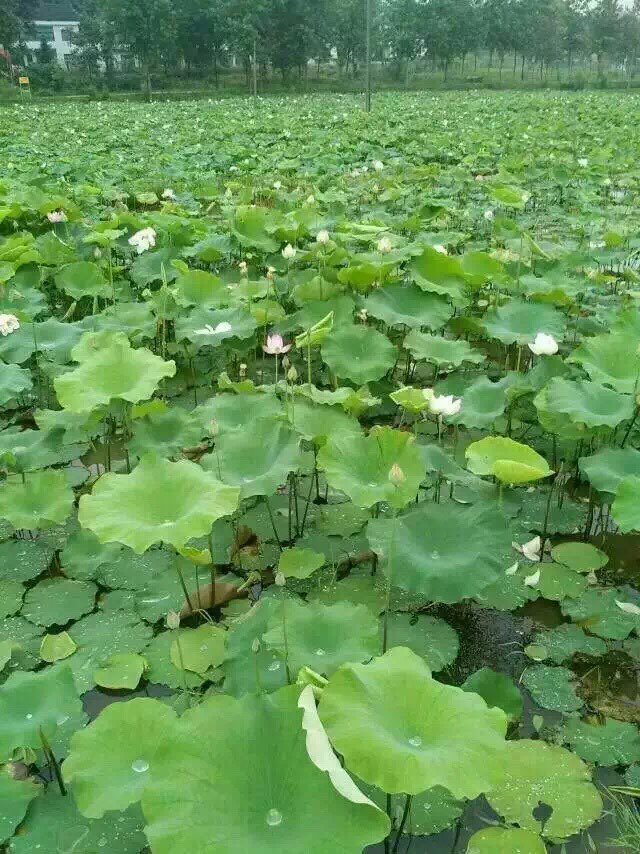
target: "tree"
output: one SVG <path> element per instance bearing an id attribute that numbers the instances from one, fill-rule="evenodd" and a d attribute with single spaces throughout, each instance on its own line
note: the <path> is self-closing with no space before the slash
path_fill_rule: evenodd
<path id="1" fill-rule="evenodd" d="M 56 60 L 56 52 L 46 39 L 43 38 L 40 42 L 39 48 L 36 51 L 36 58 L 39 65 L 52 65 Z"/>
<path id="2" fill-rule="evenodd" d="M 225 6 L 218 0 L 182 0 L 175 8 L 176 24 L 176 44 L 180 56 L 188 69 L 194 69 L 201 73 L 212 67 L 217 86 L 218 82 L 218 68 L 222 52 L 229 33 Z"/>
<path id="3" fill-rule="evenodd" d="M 621 12 L 619 0 L 599 0 L 598 4 L 590 10 L 590 32 L 593 49 L 597 56 L 598 66 L 598 73 L 602 75 L 602 63 L 605 56 L 615 51 L 616 44 L 620 34 Z"/>
<path id="4" fill-rule="evenodd" d="M 37 0 L 0 0 L 0 45 L 9 50 L 17 44 L 25 35 L 33 16 Z"/>

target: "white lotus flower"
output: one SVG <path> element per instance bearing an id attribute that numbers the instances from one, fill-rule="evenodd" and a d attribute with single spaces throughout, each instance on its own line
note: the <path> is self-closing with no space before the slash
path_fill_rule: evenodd
<path id="1" fill-rule="evenodd" d="M 490 221 L 494 220 L 494 211 L 490 209 L 486 209 L 483 215 L 485 220 Z"/>
<path id="2" fill-rule="evenodd" d="M 539 561 L 542 542 L 540 536 L 533 537 L 533 539 L 522 545 L 515 542 L 512 543 L 512 547 L 525 556 L 529 561 Z"/>
<path id="3" fill-rule="evenodd" d="M 0 314 L 0 333 L 3 337 L 7 337 L 7 336 L 20 328 L 20 324 L 16 316 L 9 314 Z"/>
<path id="4" fill-rule="evenodd" d="M 309 195 L 306 200 L 307 205 L 311 205 L 315 204 L 315 198 L 313 195 Z"/>
<path id="5" fill-rule="evenodd" d="M 391 242 L 388 237 L 383 237 L 378 241 L 377 248 L 378 252 L 385 254 L 392 250 L 392 246 Z"/>
<path id="6" fill-rule="evenodd" d="M 528 344 L 529 349 L 536 355 L 553 355 L 558 352 L 559 347 L 555 338 L 551 335 L 540 332 L 538 332 L 533 342 Z"/>
<path id="7" fill-rule="evenodd" d="M 215 328 L 208 324 L 207 323 L 203 329 L 194 330 L 195 334 L 208 336 L 212 336 L 230 332 L 232 331 L 232 327 L 230 323 L 223 321 L 218 324 Z"/>
<path id="8" fill-rule="evenodd" d="M 170 188 L 165 188 L 162 194 L 162 198 L 169 200 L 175 200 L 176 198 L 174 191 Z"/>
<path id="9" fill-rule="evenodd" d="M 535 587 L 539 582 L 541 573 L 539 569 L 531 575 L 525 577 L 524 582 L 525 586 L 531 587 Z"/>
<path id="10" fill-rule="evenodd" d="M 282 185 L 282 184 L 279 180 L 274 182 L 273 187 L 276 191 L 281 189 Z"/>
<path id="11" fill-rule="evenodd" d="M 458 414 L 461 408 L 462 400 L 451 395 L 434 395 L 429 402 L 429 408 L 432 413 L 442 417 L 449 417 Z"/>
<path id="12" fill-rule="evenodd" d="M 585 168 L 588 166 L 588 162 L 589 162 L 587 158 L 578 158 L 577 162 L 580 167 Z"/>
<path id="13" fill-rule="evenodd" d="M 384 170 L 384 165 L 382 161 L 378 160 L 375 160 L 372 162 L 372 166 L 374 170 L 379 172 Z"/>
<path id="14" fill-rule="evenodd" d="M 239 270 L 241 274 L 241 275 L 246 276 L 248 271 L 248 267 L 247 262 L 243 261 L 239 262 Z"/>
<path id="15" fill-rule="evenodd" d="M 154 229 L 150 227 L 137 231 L 133 236 L 129 238 L 129 244 L 135 248 L 139 256 L 149 249 L 155 246 L 156 240 L 156 233 Z"/>
<path id="16" fill-rule="evenodd" d="M 47 218 L 51 224 L 59 223 L 67 221 L 67 216 L 63 210 L 57 210 L 51 212 L 47 214 Z"/>
<path id="17" fill-rule="evenodd" d="M 229 199 L 232 198 L 233 193 L 232 192 L 231 188 L 227 187 L 224 194 L 225 198 Z"/>
<path id="18" fill-rule="evenodd" d="M 324 245 L 328 244 L 330 240 L 330 236 L 328 230 L 322 229 L 324 230 L 319 231 L 316 237 L 316 242 L 319 244 Z"/>
<path id="19" fill-rule="evenodd" d="M 437 244 L 432 247 L 436 252 L 446 255 L 448 254 L 447 250 L 445 246 L 441 244 Z"/>
<path id="20" fill-rule="evenodd" d="M 519 562 L 517 561 L 504 571 L 506 576 L 511 576 L 515 575 L 519 567 Z"/>
<path id="21" fill-rule="evenodd" d="M 289 242 L 282 251 L 283 257 L 288 260 L 292 260 L 296 255 L 297 251 Z"/>
<path id="22" fill-rule="evenodd" d="M 640 615 L 640 607 L 632 603 L 626 602 L 622 602 L 618 600 L 615 600 L 617 607 L 624 612 L 632 615 L 636 616 Z"/>

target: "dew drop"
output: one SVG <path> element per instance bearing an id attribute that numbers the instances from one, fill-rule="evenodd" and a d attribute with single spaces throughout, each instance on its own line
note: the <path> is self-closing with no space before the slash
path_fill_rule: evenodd
<path id="1" fill-rule="evenodd" d="M 283 817 L 281 813 L 277 809 L 273 808 L 267 812 L 266 818 L 266 822 L 268 826 L 274 827 L 279 825 L 282 823 Z"/>
<path id="2" fill-rule="evenodd" d="M 280 662 L 276 660 L 275 660 L 269 665 L 268 670 L 271 671 L 276 671 L 280 669 Z"/>
<path id="3" fill-rule="evenodd" d="M 431 552 L 431 557 L 433 560 L 437 560 L 440 559 L 440 555 L 439 551 L 435 550 Z"/>
<path id="4" fill-rule="evenodd" d="M 320 648 L 318 648 L 315 652 L 316 655 L 319 656 L 324 656 L 326 653 L 324 649 Z"/>
<path id="5" fill-rule="evenodd" d="M 200 651 L 205 652 L 207 651 L 207 647 L 204 643 L 200 648 Z"/>
<path id="6" fill-rule="evenodd" d="M 408 739 L 409 744 L 413 746 L 414 747 L 420 747 L 422 744 L 422 739 L 420 736 L 416 735 L 417 736 L 413 736 Z"/>
<path id="7" fill-rule="evenodd" d="M 26 719 L 29 720 L 31 720 L 33 718 L 33 714 L 29 713 L 26 714 Z"/>
<path id="8" fill-rule="evenodd" d="M 132 770 L 139 773 L 146 772 L 149 768 L 149 764 L 146 760 L 142 759 L 136 759 L 131 766 Z"/>

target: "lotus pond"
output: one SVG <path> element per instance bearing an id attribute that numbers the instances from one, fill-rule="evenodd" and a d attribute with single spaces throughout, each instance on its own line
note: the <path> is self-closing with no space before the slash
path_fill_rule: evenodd
<path id="1" fill-rule="evenodd" d="M 0 846 L 12 854 L 268 852 L 454 851 L 482 854 L 639 850 L 631 796 L 622 794 L 627 822 L 612 819 L 609 786 L 640 787 L 640 743 L 637 671 L 640 658 L 640 307 L 640 136 L 640 100 L 635 95 L 467 94 L 381 96 L 368 116 L 354 97 L 192 103 L 20 105 L 2 109 L 0 127 Z"/>

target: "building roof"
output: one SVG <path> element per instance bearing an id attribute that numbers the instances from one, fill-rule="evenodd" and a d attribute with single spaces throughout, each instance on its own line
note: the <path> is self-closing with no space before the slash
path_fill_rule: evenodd
<path id="1" fill-rule="evenodd" d="M 79 19 L 78 13 L 74 9 L 72 4 L 63 0 L 56 2 L 47 2 L 47 0 L 43 0 L 37 5 L 33 16 L 33 20 L 40 21 L 63 21 L 67 22 L 76 21 Z"/>

